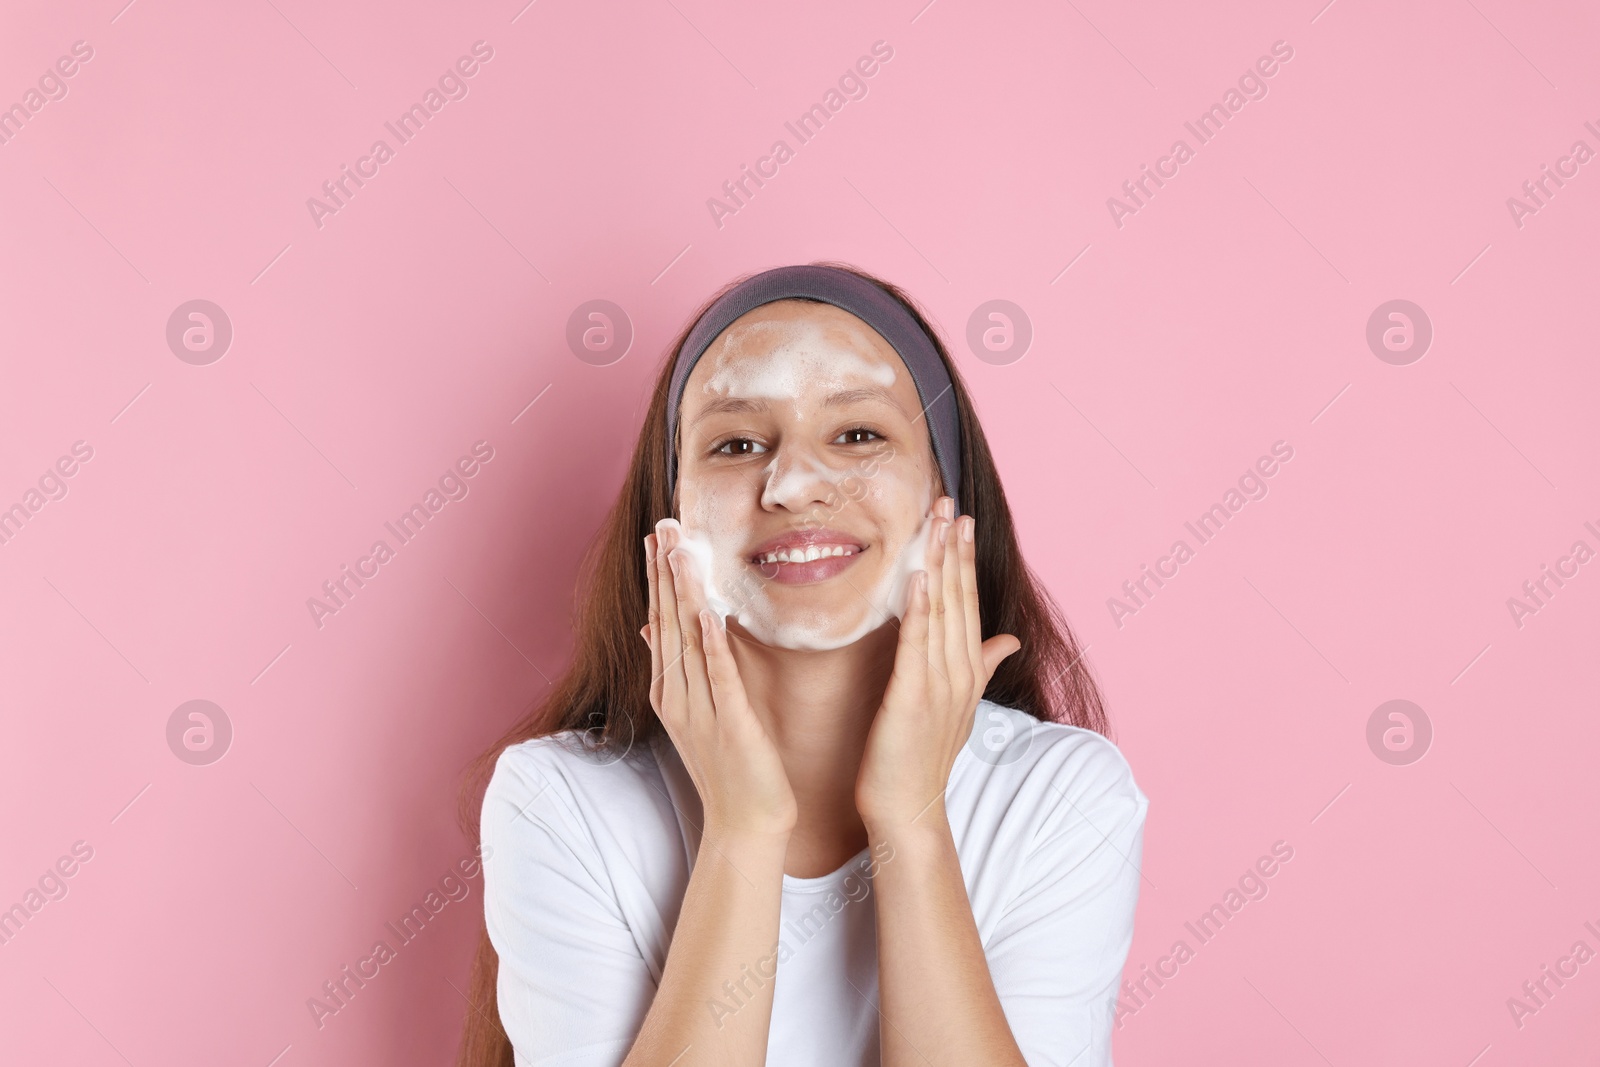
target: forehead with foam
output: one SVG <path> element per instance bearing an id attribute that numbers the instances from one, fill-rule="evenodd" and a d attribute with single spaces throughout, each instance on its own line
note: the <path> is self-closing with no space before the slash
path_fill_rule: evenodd
<path id="1" fill-rule="evenodd" d="M 869 383 L 885 388 L 905 405 L 901 392 L 915 396 L 915 389 L 898 354 L 876 331 L 851 313 L 831 306 L 799 301 L 778 301 L 749 312 L 724 330 L 691 373 L 684 392 L 684 409 L 694 406 L 693 396 L 734 396 L 772 400 L 796 400 L 810 390 L 842 388 Z"/>

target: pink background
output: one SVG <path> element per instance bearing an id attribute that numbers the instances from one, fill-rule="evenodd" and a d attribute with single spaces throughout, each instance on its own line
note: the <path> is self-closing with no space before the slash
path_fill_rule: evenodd
<path id="1" fill-rule="evenodd" d="M 1597 629 L 1600 562 L 1590 562 L 1519 628 L 1505 603 L 1580 538 L 1600 550 L 1594 304 L 1600 161 L 1591 161 L 1519 228 L 1505 202 L 1600 124 L 1599 25 L 1592 5 L 1498 1 L 1186 4 L 815 4 L 480 2 L 446 5 L 11 1 L 0 34 L 0 104 L 21 98 L 80 39 L 94 55 L 0 150 L 5 388 L 0 389 L 0 507 L 10 507 L 79 439 L 94 454 L 0 551 L 1 908 L 18 902 L 77 840 L 94 855 L 0 952 L 0 1060 L 88 1065 L 442 1063 L 454 1052 L 482 879 L 319 1030 L 305 1004 L 468 852 L 453 817 L 460 769 L 518 716 L 565 662 L 574 566 L 616 491 L 663 347 L 701 300 L 736 273 L 819 258 L 847 259 L 905 286 L 931 308 L 975 394 L 1032 562 L 1079 630 L 1150 808 L 1131 978 L 1156 961 L 1279 840 L 1295 857 L 1121 1027 L 1117 1063 L 1504 1064 L 1590 1062 L 1600 1046 L 1600 961 L 1589 962 L 1519 1027 L 1505 1003 L 1600 923 Z M 320 630 L 305 604 L 480 439 L 495 457 Z M 1279 439 L 1295 456 L 1137 615 L 1116 624 L 1106 604 Z M 494 50 L 466 87 L 319 229 L 305 205 L 479 39 Z M 1136 214 L 1115 225 L 1105 202 L 1136 176 L 1280 39 L 1294 58 Z M 225 759 L 200 767 L 176 759 L 164 732 L 174 708 L 196 698 L 222 706 L 235 732 Z M 1393 298 L 1423 307 L 1435 332 L 1424 358 L 1401 367 L 1379 360 L 1364 339 L 1371 312 Z M 568 316 L 595 298 L 622 306 L 637 335 L 623 359 L 596 367 L 568 349 Z M 1002 366 L 980 360 L 965 342 L 968 317 L 993 298 L 1019 304 L 1035 330 L 1026 355 Z M 223 359 L 191 366 L 167 347 L 167 318 L 192 298 L 223 307 L 235 333 Z M 1391 766 L 1367 746 L 1372 710 L 1401 697 L 1425 709 L 1435 736 L 1421 761 Z M 809 145 L 783 129 L 881 39 L 894 54 Z M 719 229 L 705 202 L 782 137 L 796 156 Z"/>

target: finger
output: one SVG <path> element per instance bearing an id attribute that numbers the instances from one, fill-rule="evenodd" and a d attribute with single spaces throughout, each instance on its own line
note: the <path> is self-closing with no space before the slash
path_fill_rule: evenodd
<path id="1" fill-rule="evenodd" d="M 933 542 L 929 550 L 929 565 L 927 569 L 927 586 L 929 602 L 928 632 L 926 642 L 927 659 L 931 674 L 929 681 L 934 692 L 947 684 L 947 668 L 945 663 L 946 623 L 945 619 L 946 607 L 944 571 L 948 548 L 945 532 L 949 522 L 941 517 L 935 520 L 931 534 Z"/>
<path id="2" fill-rule="evenodd" d="M 962 535 L 960 549 L 962 560 L 961 574 L 963 595 L 965 605 L 966 645 L 969 661 L 975 676 L 982 679 L 986 687 L 988 675 L 984 671 L 982 652 L 982 626 L 980 604 L 976 575 L 976 521 L 974 516 L 965 516 L 962 522 Z"/>
<path id="3" fill-rule="evenodd" d="M 1011 634 L 999 634 L 988 639 L 982 646 L 982 657 L 985 685 L 1003 660 L 1018 651 L 1021 646 L 1021 641 Z"/>
<path id="4" fill-rule="evenodd" d="M 945 673 L 953 691 L 966 685 L 965 678 L 970 662 L 966 644 L 966 607 L 964 598 L 962 570 L 964 565 L 962 549 L 964 544 L 961 534 L 962 516 L 957 516 L 945 526 L 945 551 L 942 569 L 943 593 L 945 607 L 944 652 Z"/>
<path id="5" fill-rule="evenodd" d="M 911 576 L 906 613 L 901 623 L 891 681 L 913 693 L 920 694 L 924 692 L 927 669 L 927 644 L 929 625 L 928 575 L 926 571 L 918 571 Z"/>
<path id="6" fill-rule="evenodd" d="M 698 588 L 691 557 L 687 551 L 675 546 L 669 562 L 674 566 L 674 586 L 676 591 L 678 616 L 683 637 L 683 667 L 686 683 L 686 694 L 690 709 L 714 711 L 715 707 L 710 689 L 704 651 L 704 629 L 700 618 L 702 593 Z"/>
<path id="7" fill-rule="evenodd" d="M 665 725 L 663 697 L 663 677 L 664 671 L 662 645 L 658 638 L 661 632 L 659 588 L 657 556 L 658 542 L 656 535 L 652 533 L 645 538 L 646 554 L 646 566 L 649 594 L 646 629 L 650 640 L 651 666 L 650 698 L 652 706 Z"/>
<path id="8" fill-rule="evenodd" d="M 754 722 L 753 713 L 749 712 L 746 692 L 731 652 L 725 621 L 719 621 L 714 613 L 707 609 L 699 612 L 706 636 L 704 642 L 706 667 L 712 702 L 720 719 L 724 714 L 736 721 L 748 716 Z"/>
<path id="9" fill-rule="evenodd" d="M 659 585 L 659 600 L 658 605 L 661 639 L 663 700 L 672 705 L 675 714 L 686 714 L 687 683 L 682 664 L 683 656 L 683 645 L 674 578 L 668 560 L 675 536 L 671 530 L 657 523 L 657 578 Z"/>

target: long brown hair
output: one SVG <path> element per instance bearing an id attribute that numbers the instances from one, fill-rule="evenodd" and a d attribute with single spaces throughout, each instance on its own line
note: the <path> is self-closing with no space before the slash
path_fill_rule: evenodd
<path id="1" fill-rule="evenodd" d="M 649 594 L 642 545 L 657 520 L 673 514 L 666 484 L 666 395 L 680 348 L 697 321 L 721 295 L 744 279 L 739 277 L 705 302 L 678 335 L 661 367 L 622 490 L 580 566 L 576 593 L 575 653 L 568 669 L 522 720 L 470 765 L 462 795 L 462 824 L 469 837 L 476 842 L 482 795 L 500 753 L 511 745 L 566 730 L 583 731 L 591 748 L 620 754 L 662 730 L 649 701 L 651 656 L 638 631 L 646 620 Z M 1075 637 L 1050 596 L 1023 559 L 1001 483 L 969 395 L 943 341 L 910 296 L 897 287 L 843 262 L 822 262 L 874 282 L 902 302 L 929 335 L 949 371 L 959 415 L 962 452 L 959 498 L 976 523 L 977 576 L 983 639 L 1006 632 L 1020 639 L 1021 649 L 1001 662 L 985 689 L 984 698 L 1041 719 L 1111 733 L 1100 695 Z M 483 929 L 470 978 L 470 996 L 457 1067 L 513 1067 L 513 1048 L 499 1020 L 496 998 L 498 956 Z"/>

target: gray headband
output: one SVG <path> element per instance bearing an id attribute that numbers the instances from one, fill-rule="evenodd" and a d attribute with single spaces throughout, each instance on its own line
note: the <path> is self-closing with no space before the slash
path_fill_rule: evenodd
<path id="1" fill-rule="evenodd" d="M 946 493 L 956 501 L 956 514 L 961 514 L 959 497 L 961 444 L 957 404 L 949 371 L 929 336 L 902 303 L 881 287 L 850 272 L 821 265 L 792 265 L 765 271 L 737 285 L 712 304 L 696 323 L 679 351 L 667 398 L 667 493 L 670 500 L 676 481 L 676 436 L 682 395 L 693 366 L 721 333 L 739 317 L 764 304 L 789 298 L 808 298 L 834 305 L 860 318 L 891 344 L 909 370 L 919 395 Z"/>

